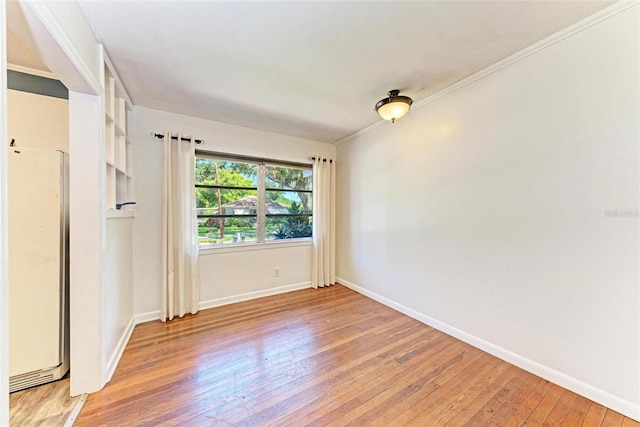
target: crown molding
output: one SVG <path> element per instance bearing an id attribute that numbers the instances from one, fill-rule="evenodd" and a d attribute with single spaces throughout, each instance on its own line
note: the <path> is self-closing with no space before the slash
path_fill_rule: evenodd
<path id="1" fill-rule="evenodd" d="M 55 74 L 51 72 L 18 65 L 17 64 L 7 63 L 7 69 L 13 71 L 37 76 L 55 80 L 60 80 Z"/>
<path id="2" fill-rule="evenodd" d="M 373 124 L 354 133 L 349 135 L 338 141 L 334 143 L 335 146 L 339 146 L 357 138 L 374 130 L 388 122 L 385 120 L 381 120 Z"/>
<path id="3" fill-rule="evenodd" d="M 600 11 L 549 36 L 517 52 L 474 73 L 420 100 L 413 103 L 412 110 L 416 110 L 460 89 L 478 80 L 482 79 L 561 41 L 639 4 L 640 0 L 621 0 L 605 8 Z M 350 135 L 334 143 L 335 146 L 339 146 L 355 139 L 376 129 L 388 121 L 382 120 L 373 124 Z"/>

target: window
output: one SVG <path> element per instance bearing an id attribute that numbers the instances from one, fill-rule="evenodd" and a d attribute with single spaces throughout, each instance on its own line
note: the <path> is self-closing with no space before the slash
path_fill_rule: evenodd
<path id="1" fill-rule="evenodd" d="M 308 238 L 312 236 L 312 170 L 310 165 L 288 163 L 259 159 L 230 157 L 196 152 L 195 181 L 196 207 L 197 212 L 199 241 L 201 245 L 230 245 L 250 242 L 255 243 L 285 239 Z"/>

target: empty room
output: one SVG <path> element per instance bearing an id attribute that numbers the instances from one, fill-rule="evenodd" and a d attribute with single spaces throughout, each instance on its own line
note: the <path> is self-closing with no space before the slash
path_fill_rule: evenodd
<path id="1" fill-rule="evenodd" d="M 640 1 L 210 1 L 14 0 L 0 3 L 1 113 L 0 202 L 0 425 L 32 426 L 640 426 Z"/>

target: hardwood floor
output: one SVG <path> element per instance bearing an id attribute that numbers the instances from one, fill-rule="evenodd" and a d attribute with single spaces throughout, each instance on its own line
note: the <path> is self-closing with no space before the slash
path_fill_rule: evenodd
<path id="1" fill-rule="evenodd" d="M 10 426 L 47 426 L 56 427 L 63 426 L 80 398 L 80 396 L 70 398 L 70 381 L 68 376 L 60 380 L 24 390 L 16 392 L 10 394 L 9 398 L 10 406 Z"/>
<path id="2" fill-rule="evenodd" d="M 74 425 L 79 426 L 348 426 L 543 426 L 640 426 L 637 422 L 511 365 L 337 284 L 320 290 L 308 289 L 212 309 L 167 323 L 153 322 L 137 326 L 112 381 L 100 392 L 90 395 Z"/>

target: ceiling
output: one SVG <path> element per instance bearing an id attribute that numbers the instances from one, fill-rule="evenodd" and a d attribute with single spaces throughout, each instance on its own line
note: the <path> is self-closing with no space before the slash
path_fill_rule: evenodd
<path id="1" fill-rule="evenodd" d="M 380 120 L 372 106 L 391 89 L 400 89 L 403 94 L 419 100 L 609 5 L 612 1 L 322 1 L 315 2 L 300 1 L 80 1 L 98 38 L 104 45 L 133 101 L 137 105 L 332 143 Z"/>
<path id="2" fill-rule="evenodd" d="M 20 39 L 11 29 L 7 28 L 7 63 L 23 67 L 40 72 L 50 74 L 50 70 L 42 62 Z"/>

